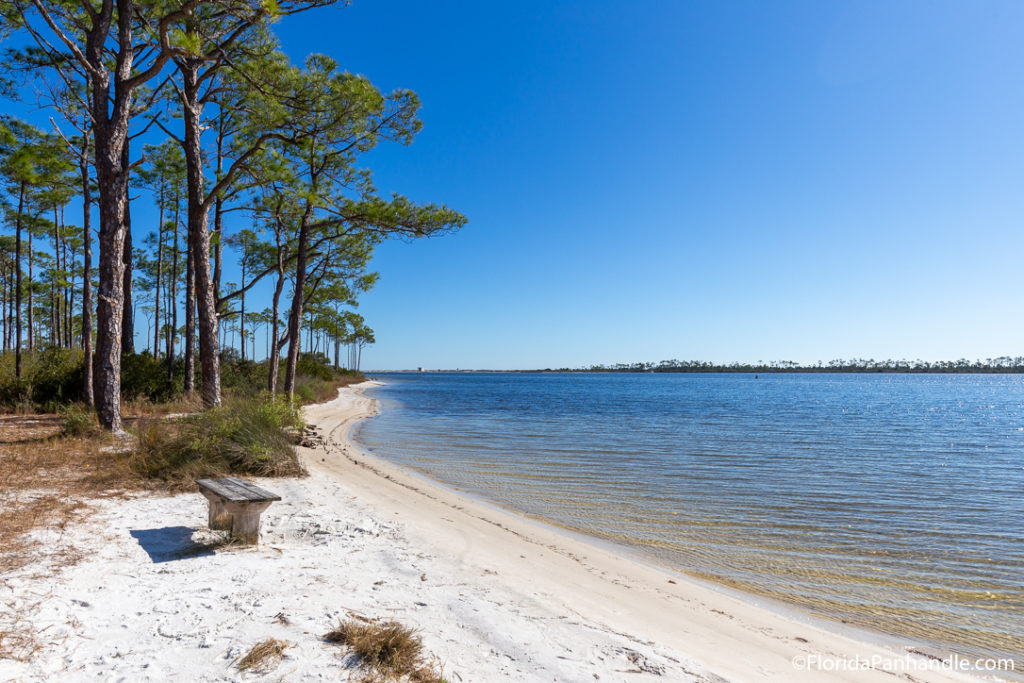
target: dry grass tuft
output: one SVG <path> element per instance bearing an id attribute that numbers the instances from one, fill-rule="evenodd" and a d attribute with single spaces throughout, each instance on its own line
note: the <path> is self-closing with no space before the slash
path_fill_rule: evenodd
<path id="1" fill-rule="evenodd" d="M 369 682 L 405 679 L 414 683 L 444 683 L 445 679 L 425 662 L 421 639 L 417 632 L 395 621 L 369 621 L 358 619 L 348 619 L 327 633 L 323 638 L 329 642 L 348 646 L 358 658 L 361 664 L 370 669 L 364 681 Z"/>
<path id="2" fill-rule="evenodd" d="M 30 621 L 27 613 L 33 612 L 39 605 L 23 606 L 19 609 L 14 609 L 9 605 L 4 605 L 5 609 L 11 609 L 0 620 L 0 660 L 5 659 L 21 662 L 28 662 L 41 648 L 35 630 Z"/>
<path id="3" fill-rule="evenodd" d="M 111 450 L 112 440 L 107 434 L 89 434 L 77 436 L 62 436 L 64 426 L 58 416 L 30 416 L 23 419 L 8 417 L 0 420 L 0 501 L 5 512 L 0 518 L 0 573 L 11 572 L 39 558 L 32 550 L 40 543 L 30 532 L 50 530 L 59 536 L 69 523 L 81 517 L 88 509 L 87 500 L 115 495 L 145 487 L 145 483 L 128 466 L 128 457 Z M 49 543 L 47 557 L 60 556 Z"/>
<path id="4" fill-rule="evenodd" d="M 123 410 L 126 415 L 130 415 L 135 420 L 141 420 L 157 418 L 180 417 L 197 413 L 203 409 L 202 402 L 198 393 L 191 395 L 184 395 L 171 400 L 156 402 L 147 398 L 137 398 L 123 403 Z"/>
<path id="5" fill-rule="evenodd" d="M 0 576 L 31 566 L 34 574 L 50 577 L 57 571 L 76 562 L 82 554 L 63 540 L 66 528 L 89 512 L 88 500 L 119 495 L 144 487 L 145 483 L 128 468 L 127 455 L 109 451 L 114 442 L 108 435 L 89 432 L 74 436 L 67 435 L 66 415 L 0 416 L 0 525 Z M 30 657 L 35 650 L 35 636 L 25 610 L 0 608 L 0 659 Z"/>
<path id="6" fill-rule="evenodd" d="M 291 646 L 288 642 L 270 638 L 255 645 L 237 663 L 238 668 L 243 671 L 250 671 L 262 673 L 266 673 L 274 669 L 283 658 L 285 649 Z"/>

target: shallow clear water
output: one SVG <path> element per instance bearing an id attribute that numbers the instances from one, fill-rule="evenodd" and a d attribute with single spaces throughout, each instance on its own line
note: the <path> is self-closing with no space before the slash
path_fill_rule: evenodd
<path id="1" fill-rule="evenodd" d="M 429 373 L 379 375 L 386 384 L 370 392 L 382 402 L 382 414 L 358 425 L 356 440 L 377 455 L 499 504 L 573 530 L 632 547 L 659 564 L 800 605 L 812 612 L 885 632 L 929 640 L 960 653 L 1020 657 L 1024 650 L 1024 375 L 861 375 L 611 374 Z"/>

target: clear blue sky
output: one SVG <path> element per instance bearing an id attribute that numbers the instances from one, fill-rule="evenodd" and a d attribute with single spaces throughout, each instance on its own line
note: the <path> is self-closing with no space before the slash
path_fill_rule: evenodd
<path id="1" fill-rule="evenodd" d="M 279 29 L 289 52 L 324 51 L 384 88 L 410 87 L 422 95 L 424 131 L 411 147 L 382 150 L 371 158 L 380 186 L 421 200 L 444 201 L 467 214 L 471 222 L 461 233 L 427 242 L 385 245 L 374 261 L 383 278 L 359 309 L 377 332 L 378 344 L 365 352 L 364 366 L 374 368 L 532 368 L 675 358 L 812 361 L 837 357 L 973 358 L 1024 352 L 1024 48 L 1024 4 L 1017 2 L 615 2 L 605 1 L 492 3 L 357 1 L 350 7 L 284 21 Z"/>
<path id="2" fill-rule="evenodd" d="M 364 352 L 364 368 L 538 368 L 674 358 L 718 361 L 825 360 L 838 357 L 952 359 L 1024 354 L 1024 47 L 1024 2 L 731 2 L 535 0 L 514 3 L 354 0 L 351 7 L 321 10 L 280 22 L 279 35 L 296 62 L 310 51 L 325 52 L 385 90 L 405 86 L 421 94 L 424 130 L 411 147 L 382 147 L 367 158 L 383 191 L 451 205 L 471 220 L 462 232 L 434 240 L 383 245 L 373 263 L 382 280 L 359 307 L 379 340 Z"/>

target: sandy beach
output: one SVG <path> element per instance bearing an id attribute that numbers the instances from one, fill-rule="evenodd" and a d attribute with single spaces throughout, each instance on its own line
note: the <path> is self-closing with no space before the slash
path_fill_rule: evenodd
<path id="1" fill-rule="evenodd" d="M 449 681 L 893 681 L 962 681 L 979 679 L 933 658 L 908 652 L 910 645 L 872 643 L 669 573 L 465 497 L 359 451 L 347 438 L 353 423 L 375 412 L 374 401 L 362 393 L 368 383 L 344 389 L 334 401 L 306 408 L 306 420 L 317 430 L 319 445 L 299 449 L 309 478 L 255 480 L 283 497 L 264 513 L 260 547 L 226 549 L 182 557 L 181 551 L 205 536 L 207 502 L 199 494 L 143 495 L 94 502 L 95 512 L 83 523 L 47 540 L 46 547 L 72 546 L 85 554 L 77 564 L 51 572 L 46 558 L 3 579 L 0 589 L 1 608 L 24 616 L 39 633 L 43 648 L 25 661 L 0 661 L 0 681 L 88 680 L 145 681 L 359 680 L 353 659 L 320 637 L 340 619 L 352 616 L 395 619 L 420 631 L 426 649 Z M 283 662 L 268 675 L 244 674 L 233 663 L 254 644 L 271 636 L 289 642 Z"/>

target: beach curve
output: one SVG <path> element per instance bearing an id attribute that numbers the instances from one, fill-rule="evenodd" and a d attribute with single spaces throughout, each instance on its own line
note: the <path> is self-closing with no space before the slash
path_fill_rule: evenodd
<path id="1" fill-rule="evenodd" d="M 822 627 L 819 620 L 784 614 L 634 560 L 511 513 L 477 501 L 358 449 L 349 435 L 354 424 L 377 413 L 376 402 L 364 392 L 377 383 L 369 382 L 342 389 L 334 401 L 306 408 L 307 420 L 324 434 L 326 455 L 309 462 L 311 473 L 344 480 L 358 498 L 405 524 L 417 542 L 448 556 L 453 572 L 477 573 L 492 570 L 503 589 L 528 601 L 542 596 L 545 608 L 585 623 L 590 630 L 626 637 L 638 644 L 656 644 L 687 665 L 680 670 L 694 680 L 793 681 L 849 680 L 854 681 L 890 680 L 894 672 L 919 681 L 962 681 L 980 678 L 946 667 L 929 655 L 916 653 L 911 642 L 902 647 L 869 642 Z"/>

